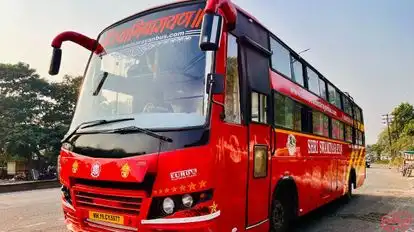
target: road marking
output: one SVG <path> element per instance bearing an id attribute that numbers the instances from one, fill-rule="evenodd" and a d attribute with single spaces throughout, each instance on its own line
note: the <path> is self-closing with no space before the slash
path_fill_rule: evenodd
<path id="1" fill-rule="evenodd" d="M 41 222 L 37 223 L 29 225 L 24 226 L 24 228 L 28 228 L 37 226 L 42 225 L 47 223 L 45 222 Z"/>

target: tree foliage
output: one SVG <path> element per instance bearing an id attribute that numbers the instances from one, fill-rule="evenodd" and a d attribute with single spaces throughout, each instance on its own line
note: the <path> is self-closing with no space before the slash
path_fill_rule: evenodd
<path id="1" fill-rule="evenodd" d="M 0 154 L 3 160 L 7 157 L 16 156 L 30 160 L 33 154 L 39 155 L 41 151 L 45 151 L 52 156 L 57 156 L 59 149 L 59 142 L 68 129 L 74 109 L 79 87 L 81 82 L 81 77 L 74 78 L 66 75 L 62 82 L 52 83 L 39 76 L 28 64 L 19 63 L 17 64 L 0 64 Z"/>
<path id="2" fill-rule="evenodd" d="M 390 132 L 388 132 L 388 128 L 385 128 L 379 135 L 377 143 L 372 146 L 372 151 L 379 155 L 386 153 L 394 155 L 398 154 L 399 151 L 410 150 L 414 150 L 414 106 L 408 103 L 403 102 L 394 109 L 391 114 L 394 117 L 390 125 Z M 390 145 L 390 134 L 391 136 L 392 145 Z"/>

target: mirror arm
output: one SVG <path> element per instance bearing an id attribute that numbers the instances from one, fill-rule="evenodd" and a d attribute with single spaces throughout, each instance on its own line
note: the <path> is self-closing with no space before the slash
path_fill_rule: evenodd
<path id="1" fill-rule="evenodd" d="M 236 8 L 233 3 L 229 0 L 208 0 L 205 9 L 205 13 L 217 13 L 218 9 L 222 10 L 224 18 L 225 18 L 227 26 L 228 31 L 231 31 L 235 29 L 237 18 L 237 12 Z"/>
<path id="2" fill-rule="evenodd" d="M 220 113 L 220 119 L 223 120 L 224 120 L 226 116 L 225 115 L 225 105 L 222 103 L 214 100 L 214 98 L 212 92 L 213 92 L 212 90 L 214 85 L 214 81 L 215 81 L 212 75 L 209 75 L 208 82 L 208 91 L 211 102 L 218 105 L 218 106 L 222 107 L 222 111 Z"/>
<path id="3" fill-rule="evenodd" d="M 52 58 L 49 69 L 49 75 L 57 75 L 59 72 L 61 61 L 62 52 L 61 47 L 63 42 L 67 41 L 71 41 L 97 54 L 105 53 L 104 48 L 97 41 L 79 33 L 70 31 L 65 32 L 61 33 L 54 38 L 51 44 L 53 48 Z"/>
<path id="4" fill-rule="evenodd" d="M 216 104 L 221 107 L 222 107 L 222 111 L 220 113 L 220 119 L 223 120 L 224 120 L 226 116 L 225 113 L 225 105 L 222 103 L 214 100 L 213 94 L 210 94 L 210 98 L 212 103 Z M 213 85 L 213 82 L 210 82 L 209 91 L 209 93 L 211 93 Z"/>
<path id="5" fill-rule="evenodd" d="M 51 44 L 52 47 L 55 48 L 60 49 L 63 42 L 68 41 L 74 42 L 75 43 L 89 50 L 89 51 L 93 51 L 98 54 L 105 52 L 102 46 L 103 45 L 98 44 L 96 40 L 79 33 L 71 31 L 67 31 L 61 33 L 54 38 Z"/>

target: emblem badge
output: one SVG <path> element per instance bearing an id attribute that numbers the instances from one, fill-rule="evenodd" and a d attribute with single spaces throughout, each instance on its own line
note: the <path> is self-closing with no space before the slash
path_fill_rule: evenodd
<path id="1" fill-rule="evenodd" d="M 187 169 L 189 170 L 184 170 L 170 173 L 170 177 L 172 181 L 184 179 L 197 176 L 197 169 Z"/>
<path id="2" fill-rule="evenodd" d="M 128 164 L 127 163 L 123 165 L 121 169 L 121 175 L 123 178 L 127 178 L 129 176 L 130 172 L 130 168 Z"/>
<path id="3" fill-rule="evenodd" d="M 79 165 L 77 161 L 75 161 L 72 165 L 72 173 L 75 173 L 73 174 L 77 173 Z"/>
<path id="4" fill-rule="evenodd" d="M 288 136 L 286 145 L 288 149 L 289 155 L 291 156 L 295 155 L 296 149 L 296 139 L 294 135 L 290 134 Z"/>
<path id="5" fill-rule="evenodd" d="M 91 176 L 95 178 L 96 178 L 100 175 L 101 169 L 101 165 L 99 163 L 95 163 L 92 165 L 91 172 Z"/>

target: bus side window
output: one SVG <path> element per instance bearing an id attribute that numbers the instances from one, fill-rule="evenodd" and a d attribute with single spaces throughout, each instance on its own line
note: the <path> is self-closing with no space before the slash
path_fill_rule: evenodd
<path id="1" fill-rule="evenodd" d="M 254 122 L 263 123 L 267 123 L 267 99 L 266 95 L 259 93 L 255 92 L 251 92 L 251 120 Z"/>
<path id="2" fill-rule="evenodd" d="M 238 46 L 237 41 L 235 36 L 228 34 L 227 59 L 226 71 L 225 98 L 225 121 L 227 122 L 241 124 L 240 99 L 240 89 L 238 59 Z"/>

